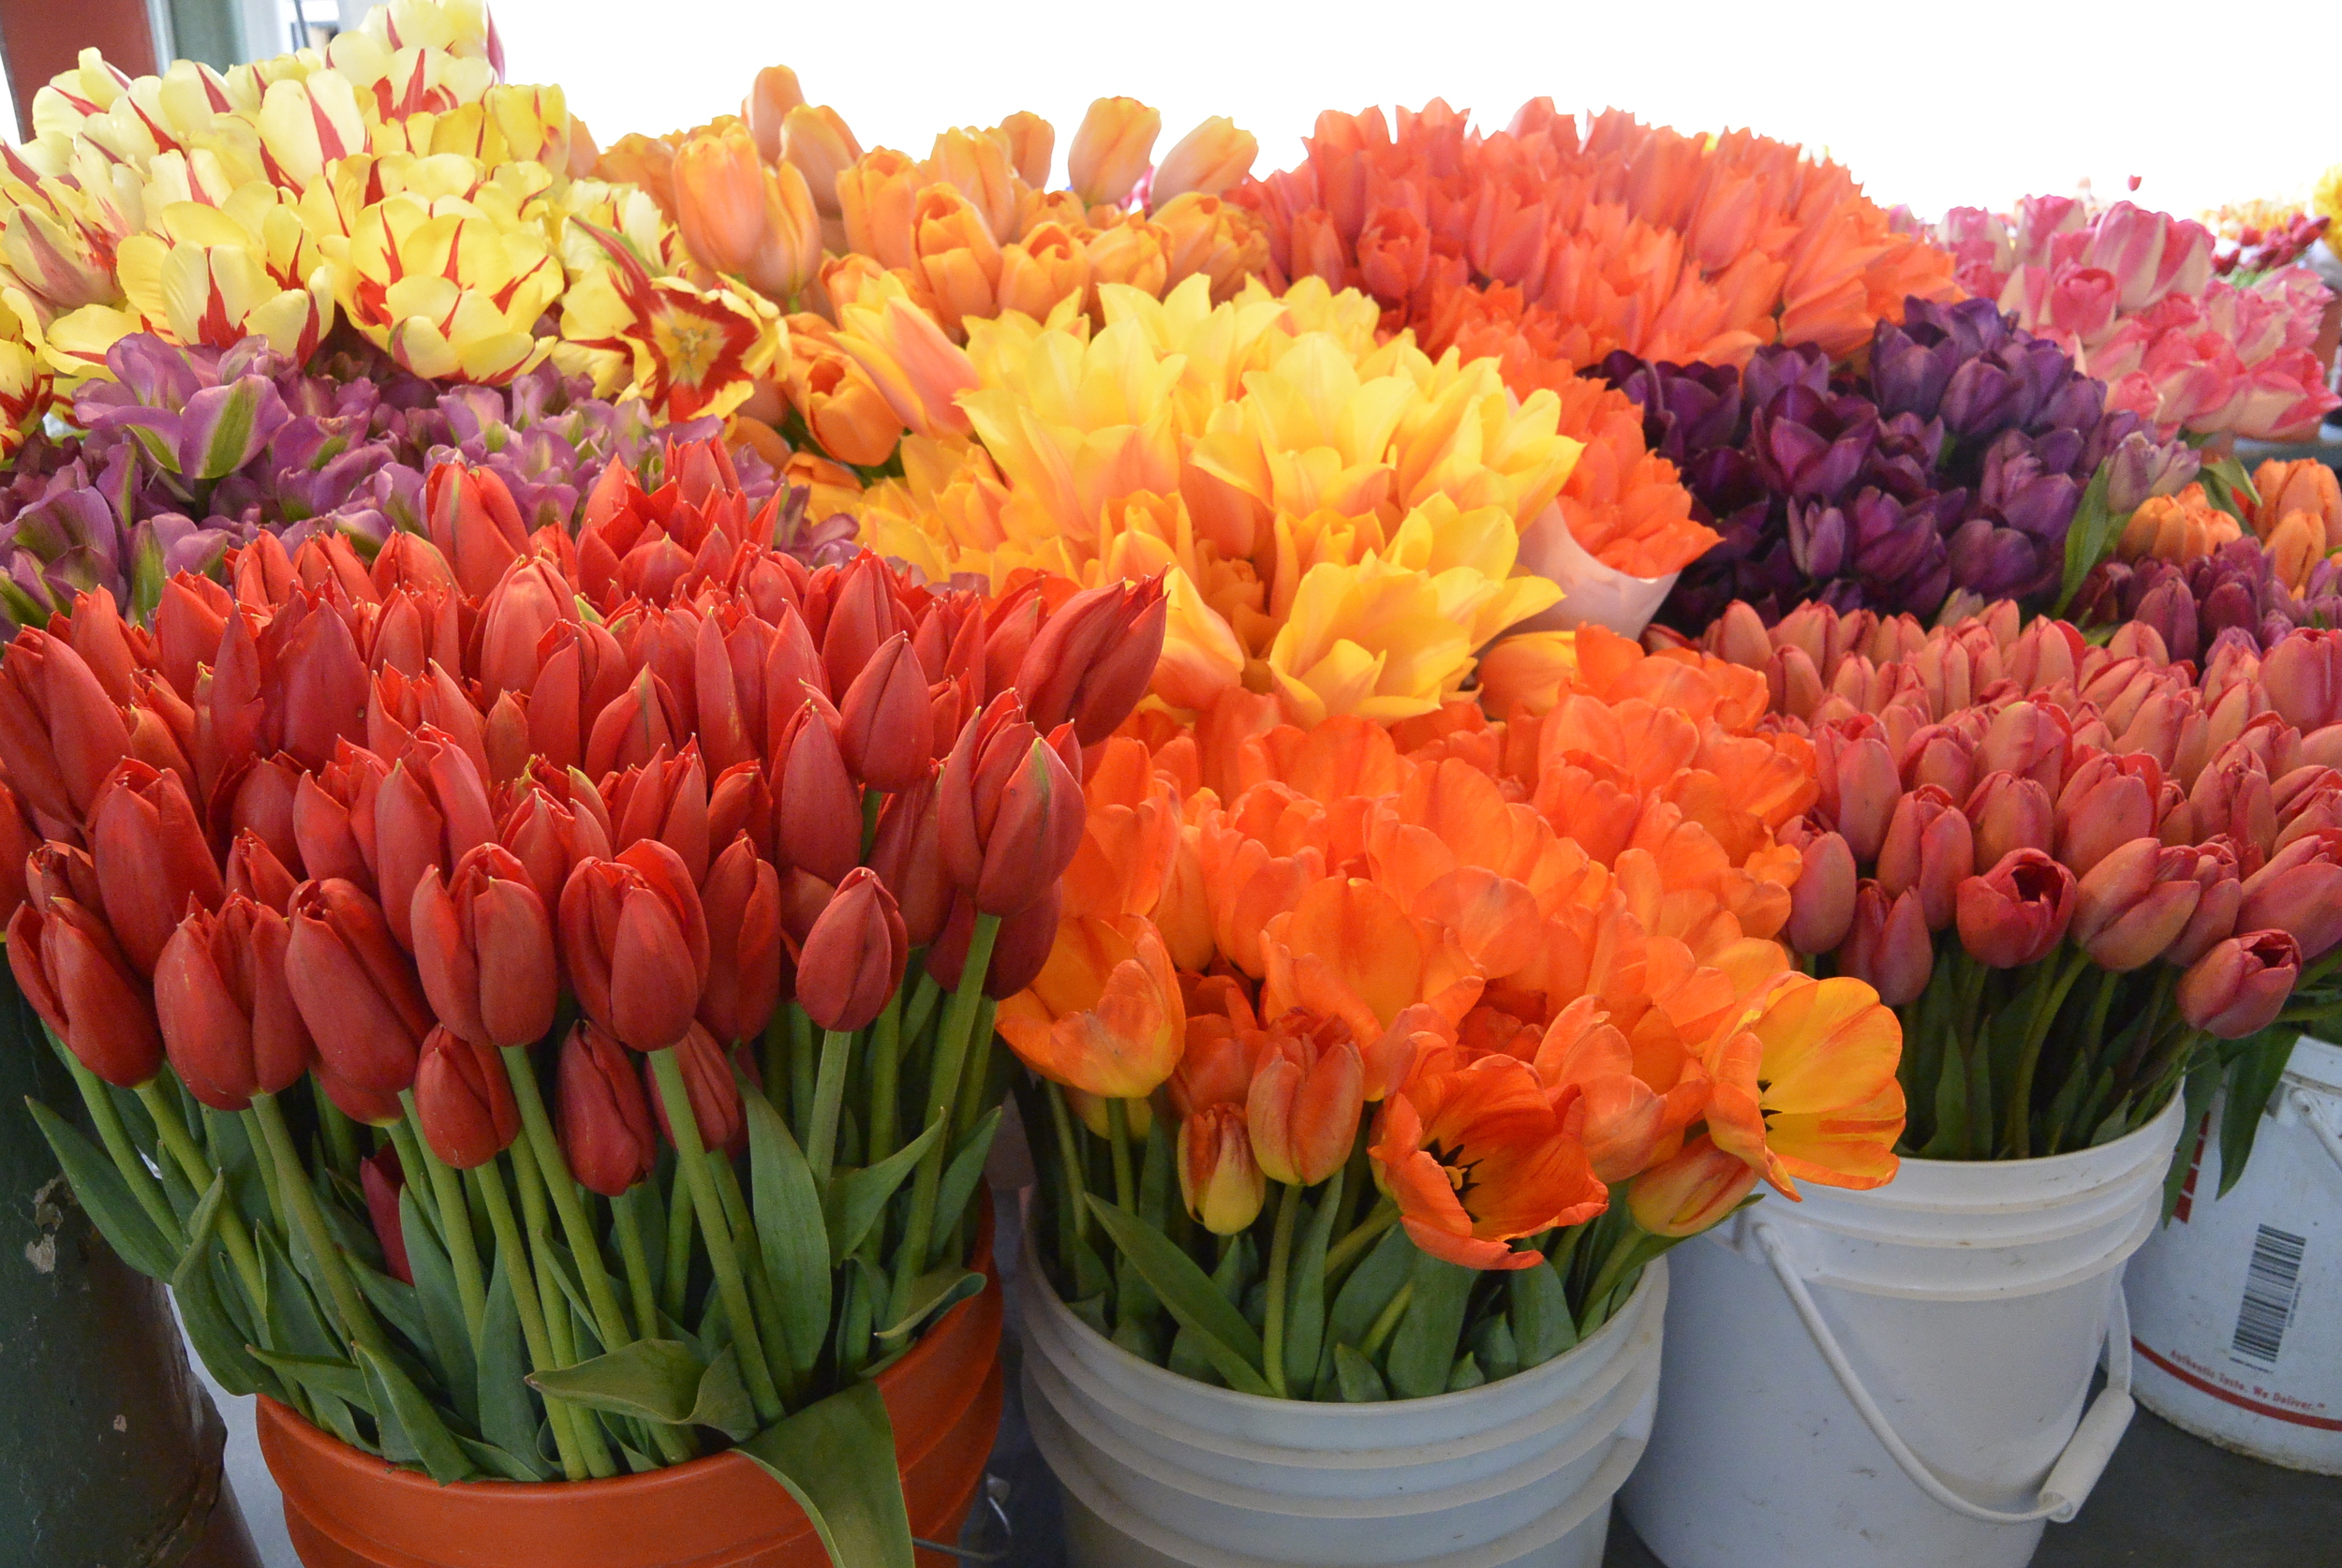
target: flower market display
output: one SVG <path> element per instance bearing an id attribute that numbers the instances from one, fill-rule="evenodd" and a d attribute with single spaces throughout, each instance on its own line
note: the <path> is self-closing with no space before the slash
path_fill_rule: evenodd
<path id="1" fill-rule="evenodd" d="M 298 1546 L 322 1562 L 435 1563 L 473 1528 L 497 1568 L 547 1561 L 530 1501 L 619 1568 L 636 1529 L 705 1560 L 910 1568 L 968 1514 L 1000 1412 L 1001 1298 L 985 1174 L 996 1133 L 1023 1143 L 1028 1407 L 1094 1377 L 1158 1379 L 1165 1442 L 1308 1430 L 1278 1452 L 1361 1454 L 1416 1419 L 1524 1421 L 1507 1393 L 1611 1380 L 1568 1516 L 1410 1459 L 1360 1517 L 1471 1512 L 1486 1561 L 1591 1565 L 1655 1389 L 1671 1247 L 1705 1233 L 1745 1254 L 1756 1215 L 1855 1212 L 1947 1167 L 2027 1168 L 2224 1103 L 2222 1181 L 2236 1179 L 2293 1040 L 2342 1015 L 2342 490 L 2304 442 L 2335 407 L 2323 208 L 2250 204 L 2207 221 L 2050 196 L 1923 224 L 1793 144 L 1529 104 L 1498 130 L 1447 107 L 1324 113 L 1293 159 L 1218 116 L 1167 144 L 1157 111 L 1102 96 L 1067 138 L 1031 112 L 879 148 L 776 65 L 698 126 L 594 138 L 556 86 L 510 83 L 482 0 L 394 0 L 315 50 L 132 80 L 92 52 L 34 97 L 31 138 L 0 155 L 0 896 L 10 974 L 82 1093 L 37 1115 L 78 1198 L 125 1261 L 172 1288 L 188 1338 L 221 1387 L 255 1395 Z M 1190 1549 L 1097 1488 L 1111 1442 L 1040 1415 L 1034 1440 L 1097 1539 Z M 1300 1519 L 1319 1494 L 1263 1466 L 1256 1513 Z"/>

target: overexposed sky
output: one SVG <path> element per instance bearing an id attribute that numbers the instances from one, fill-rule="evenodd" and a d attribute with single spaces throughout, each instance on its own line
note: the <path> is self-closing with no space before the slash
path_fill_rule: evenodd
<path id="1" fill-rule="evenodd" d="M 494 0 L 511 80 L 558 81 L 599 139 L 692 125 L 736 105 L 756 67 L 778 61 L 797 69 L 809 100 L 837 107 L 864 142 L 925 155 L 937 130 L 1031 109 L 1058 125 L 1060 157 L 1090 98 L 1122 93 L 1164 111 L 1164 149 L 1205 115 L 1226 112 L 1262 141 L 1261 172 L 1291 165 L 1318 111 L 1445 98 L 1500 126 L 1524 98 L 1549 95 L 1564 109 L 1618 106 L 1687 130 L 1740 126 L 1831 151 L 1885 203 L 1905 202 L 1931 217 L 1953 204 L 2004 205 L 2029 191 L 2068 191 L 2086 175 L 2110 200 L 2137 174 L 2140 202 L 2186 214 L 2233 199 L 2305 193 L 2320 170 L 2342 159 L 2342 5 L 2334 0 L 2264 0 L 2223 8 L 2155 0 L 1970 0 L 1951 6 L 1840 0 L 1363 0 L 1351 6 L 1267 0 Z"/>

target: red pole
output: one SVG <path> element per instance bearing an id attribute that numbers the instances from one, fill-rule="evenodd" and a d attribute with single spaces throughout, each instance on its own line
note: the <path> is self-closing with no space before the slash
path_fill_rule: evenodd
<path id="1" fill-rule="evenodd" d="M 53 76 L 75 67 L 81 50 L 95 46 L 112 64 L 132 76 L 154 74 L 158 67 L 145 0 L 0 0 L 0 45 L 5 47 L 9 85 L 17 107 L 20 134 L 30 139 L 32 98 Z"/>

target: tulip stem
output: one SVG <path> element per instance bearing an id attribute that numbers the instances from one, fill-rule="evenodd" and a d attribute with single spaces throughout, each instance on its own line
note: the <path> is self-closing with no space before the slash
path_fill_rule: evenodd
<path id="1" fill-rule="evenodd" d="M 826 1193 L 834 1163 L 848 1067 L 850 1062 L 854 1033 L 850 1030 L 824 1029 L 820 1054 L 818 1073 L 812 1103 L 807 1156 L 817 1191 Z"/>
<path id="2" fill-rule="evenodd" d="M 355 1133 L 355 1123 L 320 1092 L 314 1097 L 326 1148 L 334 1168 L 353 1183 L 359 1181 L 359 1156 Z"/>
<path id="3" fill-rule="evenodd" d="M 443 1244 L 450 1257 L 463 1312 L 476 1355 L 482 1348 L 486 1292 L 468 1206 L 458 1175 L 438 1157 L 422 1132 L 412 1088 L 401 1091 L 400 1099 L 406 1110 L 408 1137 L 400 1140 L 402 1161 L 407 1157 L 409 1141 L 426 1176 L 439 1219 Z"/>
<path id="4" fill-rule="evenodd" d="M 1395 1203 L 1385 1196 L 1363 1220 L 1341 1238 L 1327 1253 L 1324 1274 L 1330 1290 L 1332 1281 L 1346 1269 L 1353 1258 L 1378 1240 L 1400 1219 L 1401 1211 Z"/>
<path id="5" fill-rule="evenodd" d="M 648 1183 L 643 1181 L 611 1202 L 613 1229 L 628 1280 L 635 1315 L 641 1326 L 641 1337 L 647 1339 L 665 1338 L 660 1319 L 657 1287 L 650 1271 L 636 1208 L 642 1195 L 654 1191 Z"/>
<path id="6" fill-rule="evenodd" d="M 816 1090 L 816 1053 L 811 1018 L 793 1001 L 788 1006 L 790 1035 L 789 1071 L 790 1121 L 801 1145 L 810 1139 L 810 1119 Z"/>
<path id="7" fill-rule="evenodd" d="M 869 1055 L 870 1075 L 870 1119 L 865 1164 L 876 1164 L 896 1150 L 899 1117 L 899 1085 L 904 993 L 898 984 L 875 1023 Z"/>
<path id="8" fill-rule="evenodd" d="M 958 1108 L 947 1137 L 956 1147 L 960 1134 L 972 1129 L 987 1108 L 985 1102 L 991 1081 L 990 1066 L 996 1036 L 994 1023 L 998 1005 L 988 996 L 981 998 L 971 1038 L 971 1059 L 964 1077 Z"/>
<path id="9" fill-rule="evenodd" d="M 1263 1333 L 1264 1372 L 1274 1398 L 1289 1398 L 1284 1364 L 1286 1301 L 1294 1234 L 1302 1191 L 1297 1183 L 1282 1183 L 1273 1230 L 1266 1295 L 1266 1314 Z M 1109 1102 L 1119 1109 L 1120 1101 Z"/>
<path id="10" fill-rule="evenodd" d="M 1119 1097 L 1106 1097 L 1104 1106 L 1108 1127 L 1112 1168 L 1117 1205 L 1128 1212 L 1137 1213 L 1132 1153 L 1129 1108 L 1127 1101 Z"/>
<path id="11" fill-rule="evenodd" d="M 1060 1163 L 1067 1190 L 1062 1199 L 1063 1257 L 1066 1267 L 1072 1268 L 1078 1244 L 1088 1239 L 1088 1207 L 1080 1148 L 1060 1085 L 1045 1079 L 1043 1084 L 1049 1104 L 1060 1150 Z"/>
<path id="12" fill-rule="evenodd" d="M 2091 963 L 2086 952 L 2077 947 L 2056 974 L 2053 983 L 2044 987 L 2023 1042 L 2004 1134 L 2013 1159 L 2028 1159 L 2031 1143 L 2031 1101 L 2037 1070 L 2045 1037 L 2070 990 Z"/>
<path id="13" fill-rule="evenodd" d="M 605 1350 L 614 1350 L 636 1339 L 652 1337 L 654 1324 L 645 1323 L 639 1334 L 630 1334 L 603 1258 L 599 1237 L 582 1202 L 576 1182 L 567 1164 L 542 1099 L 528 1048 L 507 1046 L 500 1053 L 522 1119 L 525 1135 L 545 1181 L 575 1262 Z"/>
<path id="14" fill-rule="evenodd" d="M 348 1272 L 337 1243 L 334 1240 L 274 1095 L 254 1094 L 249 1110 L 279 1174 L 280 1183 L 291 1217 L 323 1277 L 329 1297 L 349 1341 L 388 1361 L 390 1353 L 368 1307 Z"/>
<path id="15" fill-rule="evenodd" d="M 922 966 L 904 1017 L 902 1038 L 912 1041 L 921 1040 L 931 1023 L 941 994 L 941 986 Z"/>
<path id="16" fill-rule="evenodd" d="M 556 1364 L 528 1252 L 522 1237 L 495 1160 L 467 1173 L 490 1220 L 501 1265 L 511 1287 L 533 1370 L 555 1370 Z M 568 1480 L 586 1480 L 586 1471 L 574 1425 L 575 1412 L 567 1404 L 547 1395 L 544 1399 L 548 1419 Z"/>
<path id="17" fill-rule="evenodd" d="M 575 1366 L 579 1360 L 569 1296 L 563 1289 L 548 1232 L 547 1198 L 541 1176 L 526 1139 L 518 1139 L 508 1149 L 520 1196 L 522 1228 L 533 1264 L 554 1368 Z M 600 1480 L 617 1473 L 597 1416 L 583 1409 L 572 1412 L 576 1438 L 589 1476 Z"/>
<path id="18" fill-rule="evenodd" d="M 974 921 L 958 984 L 946 1009 L 935 1048 L 924 1126 L 948 1120 L 956 1105 L 972 1023 L 1001 925 L 1001 916 L 979 912 Z M 933 1237 L 941 1177 L 950 1150 L 947 1132 L 930 1146 L 918 1165 L 900 1263 L 895 1274 L 890 1309 L 883 1321 L 899 1324 L 910 1315 L 916 1280 L 926 1268 Z"/>
<path id="19" fill-rule="evenodd" d="M 1416 1281 L 1411 1277 L 1401 1286 L 1370 1327 L 1361 1344 L 1357 1347 L 1362 1354 L 1371 1360 L 1378 1354 L 1404 1314 L 1411 1302 Z"/>
<path id="20" fill-rule="evenodd" d="M 785 1413 L 763 1351 L 741 1267 L 674 1048 L 670 1046 L 650 1054 L 660 1102 L 665 1107 L 683 1177 L 687 1181 L 747 1383 L 761 1425 L 770 1426 Z"/>
<path id="21" fill-rule="evenodd" d="M 689 1185 L 682 1170 L 679 1153 L 669 1195 L 668 1222 L 661 1299 L 668 1315 L 682 1324 L 688 1309 L 689 1282 L 692 1254 L 693 1203 Z"/>

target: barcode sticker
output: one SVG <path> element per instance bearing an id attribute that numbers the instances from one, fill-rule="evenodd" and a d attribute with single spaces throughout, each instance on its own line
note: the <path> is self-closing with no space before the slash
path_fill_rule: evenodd
<path id="1" fill-rule="evenodd" d="M 2264 1225 L 2259 1227 L 2231 1343 L 2231 1354 L 2238 1358 L 2273 1368 L 2280 1352 L 2282 1339 L 2298 1298 L 2299 1280 L 2306 1238 Z"/>

